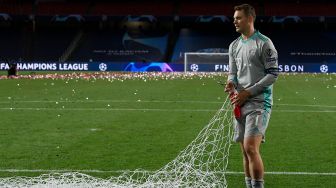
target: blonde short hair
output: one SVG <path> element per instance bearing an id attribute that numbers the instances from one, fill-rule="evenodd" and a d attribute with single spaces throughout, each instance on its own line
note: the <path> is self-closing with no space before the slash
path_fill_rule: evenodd
<path id="1" fill-rule="evenodd" d="M 256 17 L 256 15 L 254 7 L 248 4 L 244 4 L 236 6 L 234 8 L 235 11 L 240 11 L 242 10 L 246 16 L 252 16 L 254 21 L 255 21 Z"/>

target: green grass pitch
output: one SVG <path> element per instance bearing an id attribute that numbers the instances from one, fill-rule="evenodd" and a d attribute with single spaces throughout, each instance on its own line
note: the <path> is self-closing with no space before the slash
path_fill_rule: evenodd
<path id="1" fill-rule="evenodd" d="M 87 172 L 91 175 L 105 178 L 114 175 L 113 171 L 141 169 L 153 171 L 159 169 L 177 156 L 179 152 L 192 141 L 220 107 L 226 96 L 217 81 L 227 79 L 223 77 L 183 79 L 168 80 L 164 79 L 150 80 L 137 79 L 133 80 L 83 79 L 16 79 L 0 80 L 0 111 L 1 115 L 0 136 L 0 177 L 21 176 L 36 176 L 45 172 L 30 172 L 24 170 L 98 170 L 107 172 Z M 336 74 L 282 74 L 274 86 L 274 104 L 271 118 L 266 137 L 266 143 L 262 145 L 262 154 L 266 172 L 299 172 L 336 173 L 335 157 L 336 153 Z M 334 187 L 336 183 L 336 176 L 319 174 L 312 175 L 274 174 L 265 174 L 265 187 Z M 236 143 L 231 148 L 228 171 L 242 172 L 240 149 Z M 229 187 L 244 187 L 243 174 L 228 174 Z M 8 169 L 24 171 L 9 171 Z"/>

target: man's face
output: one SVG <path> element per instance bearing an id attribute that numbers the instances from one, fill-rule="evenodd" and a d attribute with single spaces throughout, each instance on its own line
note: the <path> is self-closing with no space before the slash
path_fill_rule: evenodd
<path id="1" fill-rule="evenodd" d="M 234 22 L 233 22 L 237 32 L 242 33 L 246 32 L 246 30 L 247 32 L 250 26 L 250 22 L 249 17 L 244 14 L 243 10 L 236 10 L 234 14 Z"/>

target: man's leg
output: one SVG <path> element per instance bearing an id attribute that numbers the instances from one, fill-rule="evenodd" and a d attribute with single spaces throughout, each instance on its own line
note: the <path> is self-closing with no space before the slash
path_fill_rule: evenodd
<path id="1" fill-rule="evenodd" d="M 246 188 L 252 188 L 252 185 L 251 180 L 252 180 L 249 169 L 249 161 L 246 153 L 244 149 L 244 145 L 243 142 L 240 142 L 241 151 L 243 156 L 243 162 L 245 177 Z"/>
<path id="2" fill-rule="evenodd" d="M 251 112 L 246 117 L 245 131 L 244 138 L 244 150 L 246 153 L 248 158 L 250 174 L 252 179 L 252 188 L 264 188 L 264 168 L 262 159 L 259 150 L 260 145 L 263 140 L 263 136 L 264 136 L 267 128 L 270 116 L 271 110 L 267 108 L 262 104 L 258 103 L 254 103 L 251 107 Z"/>
<path id="3" fill-rule="evenodd" d="M 262 139 L 262 135 L 257 135 L 259 136 L 255 136 L 245 137 L 243 147 L 248 159 L 249 170 L 252 180 L 252 187 L 255 188 L 264 188 L 263 184 L 264 168 L 262 159 L 260 154 L 259 149 Z"/>

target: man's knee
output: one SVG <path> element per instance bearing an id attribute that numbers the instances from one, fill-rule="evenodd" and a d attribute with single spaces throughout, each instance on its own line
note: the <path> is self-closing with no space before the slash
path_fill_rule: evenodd
<path id="1" fill-rule="evenodd" d="M 254 145 L 250 144 L 244 144 L 244 149 L 247 156 L 247 157 L 252 156 L 258 155 L 259 154 L 258 147 Z"/>
<path id="2" fill-rule="evenodd" d="M 250 156 L 259 155 L 259 147 L 261 143 L 262 138 L 261 134 L 260 136 L 250 137 L 246 138 L 244 141 L 244 151 L 245 151 L 247 156 Z"/>

